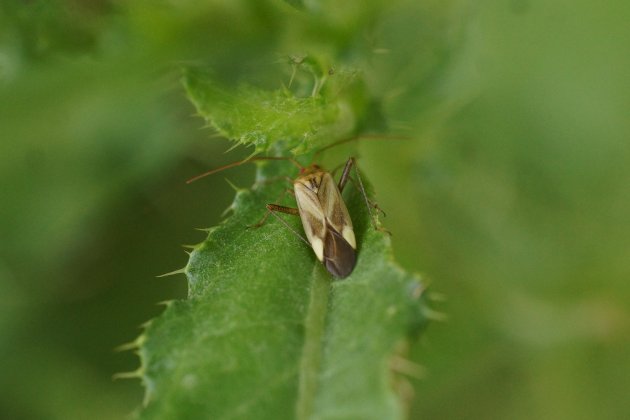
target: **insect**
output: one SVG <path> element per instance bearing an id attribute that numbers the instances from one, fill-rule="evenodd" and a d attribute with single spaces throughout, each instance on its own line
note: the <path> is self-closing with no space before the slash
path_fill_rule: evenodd
<path id="1" fill-rule="evenodd" d="M 292 158 L 282 157 L 254 157 L 215 169 L 195 177 L 187 181 L 189 183 L 206 176 L 253 160 L 288 160 L 301 169 L 298 177 L 292 180 L 293 190 L 284 190 L 295 195 L 297 208 L 288 207 L 277 204 L 266 204 L 267 212 L 259 223 L 250 227 L 258 227 L 264 224 L 270 214 L 275 216 L 287 227 L 312 248 L 316 256 L 332 276 L 341 279 L 350 275 L 356 264 L 356 241 L 351 218 L 341 195 L 348 181 L 353 179 L 349 175 L 354 165 L 356 171 L 358 186 L 365 200 L 374 227 L 378 229 L 373 219 L 372 208 L 380 210 L 377 205 L 369 201 L 353 156 L 347 160 L 338 183 L 334 181 L 333 175 L 315 163 L 304 167 Z M 305 239 L 276 213 L 283 213 L 300 217 L 306 235 Z"/>

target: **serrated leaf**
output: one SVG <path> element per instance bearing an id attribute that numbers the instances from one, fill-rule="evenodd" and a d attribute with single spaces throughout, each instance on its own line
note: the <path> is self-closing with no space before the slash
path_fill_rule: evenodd
<path id="1" fill-rule="evenodd" d="M 284 141 L 286 147 L 294 153 L 303 153 L 321 144 L 325 139 L 328 143 L 331 137 L 347 134 L 353 128 L 354 116 L 346 104 L 340 105 L 338 98 L 332 99 L 327 95 L 298 96 L 288 89 L 267 90 L 245 85 L 230 90 L 222 87 L 207 71 L 189 67 L 184 74 L 184 84 L 189 97 L 196 107 L 197 111 L 207 122 L 212 127 L 225 137 L 245 146 L 254 146 L 256 152 L 267 152 L 277 141 Z"/>
<path id="2" fill-rule="evenodd" d="M 358 244 L 358 261 L 354 272 L 345 280 L 333 280 L 304 243 L 274 218 L 258 229 L 245 229 L 263 216 L 265 203 L 274 201 L 285 187 L 283 183 L 263 182 L 282 175 L 295 176 L 296 170 L 285 162 L 265 162 L 258 169 L 258 184 L 250 190 L 239 190 L 232 207 L 235 214 L 210 231 L 207 239 L 192 252 L 186 271 L 189 283 L 189 298 L 174 302 L 145 330 L 140 351 L 147 394 L 142 418 L 283 419 L 403 419 L 404 408 L 395 390 L 397 374 L 390 369 L 389 362 L 397 347 L 424 323 L 420 281 L 393 265 L 389 237 L 373 228 L 362 196 L 350 184 L 344 193 L 355 227 Z M 300 220 L 288 220 L 296 229 L 300 228 Z"/>

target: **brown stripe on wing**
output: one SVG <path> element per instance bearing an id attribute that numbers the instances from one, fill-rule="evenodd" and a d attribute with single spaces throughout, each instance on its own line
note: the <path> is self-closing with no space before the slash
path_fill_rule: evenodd
<path id="1" fill-rule="evenodd" d="M 317 195 L 321 204 L 322 210 L 329 224 L 338 232 L 343 233 L 344 229 L 348 227 L 352 230 L 352 222 L 342 197 L 332 177 L 329 173 L 325 173 L 322 177 L 322 181 Z"/>
<path id="2" fill-rule="evenodd" d="M 356 252 L 344 238 L 341 234 L 334 229 L 331 225 L 327 223 L 326 235 L 324 242 L 324 264 L 329 273 L 338 278 L 345 278 L 351 273 L 356 263 Z"/>

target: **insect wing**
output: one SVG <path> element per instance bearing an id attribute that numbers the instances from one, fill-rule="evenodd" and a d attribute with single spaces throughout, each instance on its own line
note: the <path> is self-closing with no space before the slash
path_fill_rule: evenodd
<path id="1" fill-rule="evenodd" d="M 344 238 L 353 249 L 356 249 L 356 240 L 354 235 L 352 222 L 345 204 L 333 178 L 329 173 L 323 173 L 318 193 L 319 200 L 322 205 L 325 218 L 330 225 Z"/>
<path id="2" fill-rule="evenodd" d="M 329 225 L 327 227 L 324 245 L 324 264 L 327 270 L 334 276 L 340 278 L 346 278 L 352 271 L 356 263 L 356 252 L 344 238 L 335 230 Z"/>
<path id="3" fill-rule="evenodd" d="M 318 193 L 319 200 L 322 205 L 326 222 L 326 234 L 324 244 L 324 263 L 329 272 L 337 277 L 342 278 L 347 277 L 352 271 L 356 263 L 356 242 L 352 223 L 348 211 L 335 182 L 332 176 L 328 173 L 323 173 Z"/>
<path id="4" fill-rule="evenodd" d="M 324 241 L 326 234 L 326 222 L 324 213 L 318 197 L 317 193 L 301 182 L 294 183 L 294 189 L 296 200 L 306 236 L 318 259 L 323 262 L 324 258 Z"/>

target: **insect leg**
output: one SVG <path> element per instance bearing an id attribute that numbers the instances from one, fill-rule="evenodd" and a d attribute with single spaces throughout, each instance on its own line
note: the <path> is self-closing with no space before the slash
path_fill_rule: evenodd
<path id="1" fill-rule="evenodd" d="M 373 201 L 368 198 L 369 205 L 379 212 L 385 217 L 386 217 L 386 213 L 385 212 L 377 203 Z M 360 189 L 356 180 L 351 176 L 349 176 L 349 180 L 351 181 L 352 185 L 360 191 Z"/>
<path id="2" fill-rule="evenodd" d="M 345 165 L 341 176 L 338 184 L 338 188 L 340 192 L 343 192 L 343 190 L 348 180 L 352 166 L 356 164 L 353 157 L 350 157 L 347 161 Z M 365 193 L 363 189 L 364 195 Z"/>
<path id="3" fill-rule="evenodd" d="M 264 224 L 268 218 L 270 214 L 269 210 L 265 214 L 259 222 L 253 225 L 248 226 L 248 230 L 250 228 L 258 228 Z M 282 200 L 285 196 L 287 192 L 294 194 L 294 192 L 293 191 L 289 189 L 285 189 L 282 193 L 276 200 L 277 202 L 281 202 Z M 281 207 L 287 209 L 289 208 L 273 204 L 268 204 L 267 207 L 270 206 L 275 206 L 279 208 Z M 277 210 L 280 211 L 282 210 Z"/>
<path id="4" fill-rule="evenodd" d="M 293 208 L 279 205 L 275 204 L 267 204 L 266 207 L 270 212 L 279 212 L 292 215 L 299 216 L 299 211 L 297 208 Z"/>
<path id="5" fill-rule="evenodd" d="M 267 204 L 266 206 L 269 212 L 268 214 L 271 214 L 275 217 L 287 228 L 306 244 L 310 247 L 310 243 L 282 218 L 276 212 L 299 216 L 299 209 L 287 207 L 274 204 Z"/>

